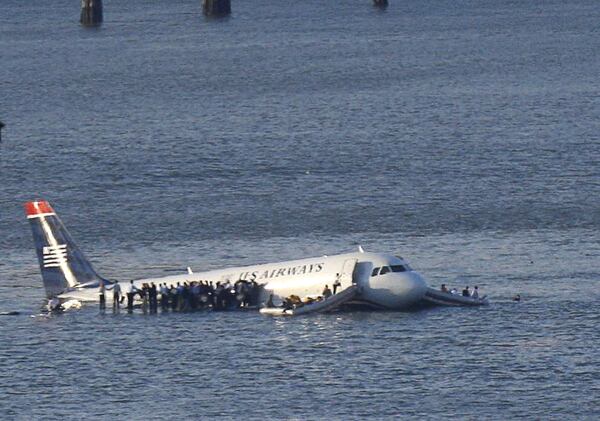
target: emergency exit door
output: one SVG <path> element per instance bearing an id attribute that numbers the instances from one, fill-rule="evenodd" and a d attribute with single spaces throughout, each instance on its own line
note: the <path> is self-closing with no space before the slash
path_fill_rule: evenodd
<path id="1" fill-rule="evenodd" d="M 342 270 L 340 274 L 340 278 L 339 278 L 341 285 L 342 290 L 347 288 L 354 283 L 354 272 L 358 259 L 348 259 L 344 261 Z"/>

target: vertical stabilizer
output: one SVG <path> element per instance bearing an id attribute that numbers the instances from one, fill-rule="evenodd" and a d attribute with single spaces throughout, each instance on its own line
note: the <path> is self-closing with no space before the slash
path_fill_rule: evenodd
<path id="1" fill-rule="evenodd" d="M 96 273 L 91 264 L 74 242 L 60 219 L 47 201 L 35 201 L 24 204 L 27 217 L 30 223 L 43 281 L 47 297 L 53 297 L 76 285 L 85 284 L 89 286 L 99 283 L 102 278 Z"/>

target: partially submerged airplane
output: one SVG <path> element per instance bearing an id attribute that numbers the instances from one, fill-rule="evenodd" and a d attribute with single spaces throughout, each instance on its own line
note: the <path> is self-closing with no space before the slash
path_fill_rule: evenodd
<path id="1" fill-rule="evenodd" d="M 293 294 L 302 297 L 320 295 L 326 285 L 332 286 L 338 280 L 342 291 L 351 288 L 353 292 L 343 304 L 363 306 L 376 309 L 404 310 L 419 304 L 424 298 L 428 287 L 422 276 L 411 268 L 401 256 L 364 252 L 360 246 L 358 252 L 274 263 L 230 268 L 194 273 L 190 271 L 179 275 L 135 280 L 134 285 L 140 289 L 144 283 L 171 284 L 195 281 L 228 282 L 234 283 L 239 280 L 256 281 L 261 287 L 260 303 L 265 303 L 271 294 L 281 300 Z M 115 281 L 103 278 L 97 273 L 73 240 L 58 216 L 47 201 L 34 201 L 25 203 L 25 211 L 31 226 L 47 298 L 57 298 L 62 301 L 77 300 L 84 302 L 99 301 L 99 288 L 101 280 L 106 284 L 106 301 L 112 300 L 112 289 Z"/>

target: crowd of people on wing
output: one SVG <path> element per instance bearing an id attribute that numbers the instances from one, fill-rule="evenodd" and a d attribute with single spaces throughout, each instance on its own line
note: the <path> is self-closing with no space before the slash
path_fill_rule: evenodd
<path id="1" fill-rule="evenodd" d="M 465 297 L 470 297 L 475 299 L 479 299 L 479 295 L 478 286 L 474 286 L 473 290 L 469 290 L 469 286 L 466 286 L 462 291 L 462 296 Z M 459 293 L 456 289 L 448 290 L 446 284 L 442 284 L 441 287 L 441 291 L 444 292 L 455 294 Z"/>
<path id="2" fill-rule="evenodd" d="M 254 281 L 239 280 L 233 284 L 229 281 L 223 282 L 195 281 L 172 284 L 162 283 L 157 285 L 153 282 L 143 284 L 141 288 L 136 287 L 133 280 L 123 289 L 117 280 L 113 286 L 113 310 L 118 310 L 126 298 L 128 311 L 133 311 L 136 294 L 141 298 L 143 311 L 158 312 L 159 303 L 162 311 L 178 311 L 182 312 L 193 311 L 211 308 L 215 310 L 221 310 L 257 306 L 261 287 Z M 105 284 L 101 283 L 99 291 L 101 309 L 105 309 Z"/>

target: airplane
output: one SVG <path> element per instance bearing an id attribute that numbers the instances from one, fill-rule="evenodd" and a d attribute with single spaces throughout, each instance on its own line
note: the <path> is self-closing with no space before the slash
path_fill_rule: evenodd
<path id="1" fill-rule="evenodd" d="M 337 282 L 341 291 L 351 287 L 356 290 L 344 304 L 364 307 L 372 309 L 403 310 L 419 305 L 429 287 L 422 275 L 412 269 L 405 259 L 394 255 L 366 252 L 360 246 L 357 252 L 256 265 L 220 269 L 193 273 L 189 267 L 186 273 L 162 277 L 133 280 L 135 288 L 141 288 L 144 283 L 175 285 L 179 282 L 205 281 L 235 284 L 238 280 L 254 281 L 261 286 L 259 301 L 262 306 L 271 297 L 281 300 L 293 294 L 301 297 L 320 296 L 326 284 L 330 287 Z M 41 200 L 24 203 L 26 215 L 30 223 L 47 299 L 58 299 L 62 302 L 73 300 L 84 302 L 98 302 L 100 282 L 105 284 L 107 302 L 112 302 L 112 290 L 116 281 L 106 279 L 100 276 L 76 244 L 49 202 Z"/>

